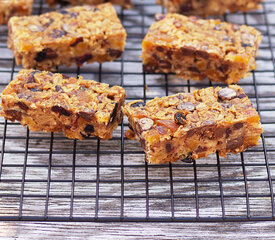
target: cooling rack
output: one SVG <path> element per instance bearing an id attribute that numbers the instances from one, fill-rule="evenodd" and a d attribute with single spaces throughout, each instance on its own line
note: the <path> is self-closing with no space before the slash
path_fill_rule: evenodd
<path id="1" fill-rule="evenodd" d="M 98 221 L 102 222 L 117 221 L 156 221 L 160 222 L 179 221 L 249 221 L 274 220 L 275 216 L 274 202 L 275 160 L 275 64 L 274 60 L 275 38 L 275 0 L 266 0 L 262 5 L 262 9 L 246 13 L 226 14 L 220 18 L 230 22 L 253 26 L 261 31 L 263 38 L 257 59 L 258 68 L 248 78 L 241 80 L 240 84 L 248 95 L 259 113 L 265 130 L 262 135 L 258 146 L 236 155 L 230 154 L 224 159 L 215 154 L 192 163 L 179 162 L 165 165 L 150 165 L 145 162 L 143 152 L 137 142 L 123 137 L 124 131 L 128 128 L 126 117 L 114 133 L 114 138 L 106 142 L 92 138 L 80 141 L 66 139 L 62 134 L 54 133 L 31 132 L 20 124 L 0 119 L 0 220 L 19 221 Z M 127 101 L 138 99 L 149 100 L 157 96 L 163 96 L 182 91 L 188 91 L 217 84 L 205 80 L 200 82 L 179 80 L 173 75 L 159 74 L 146 74 L 142 73 L 141 54 L 141 42 L 154 18 L 154 13 L 165 12 L 162 8 L 156 5 L 154 0 L 136 0 L 134 9 L 128 10 L 117 9 L 122 22 L 128 33 L 125 53 L 121 59 L 111 63 L 85 65 L 81 68 L 71 67 L 60 67 L 57 71 L 74 76 L 80 74 L 86 78 L 124 87 L 127 93 Z M 15 63 L 11 51 L 7 49 L 7 27 L 0 26 L 0 91 L 4 88 L 20 69 Z M 34 2 L 34 14 L 50 11 L 46 3 L 41 0 Z"/>

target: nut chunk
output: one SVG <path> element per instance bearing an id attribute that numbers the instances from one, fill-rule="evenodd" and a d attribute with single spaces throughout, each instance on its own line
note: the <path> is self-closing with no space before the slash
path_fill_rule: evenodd
<path id="1" fill-rule="evenodd" d="M 250 71 L 256 68 L 255 58 L 258 47 L 261 40 L 261 34 L 255 28 L 243 25 L 241 26 L 212 19 L 208 20 L 199 19 L 195 17 L 188 17 L 177 14 L 158 15 L 159 21 L 153 23 L 143 41 L 143 51 L 142 55 L 144 67 L 144 71 L 148 73 L 161 72 L 167 73 L 171 72 L 176 74 L 180 77 L 187 79 L 201 80 L 207 77 L 211 80 L 223 82 L 229 84 L 237 82 L 242 78 L 247 76 Z"/>
<path id="2" fill-rule="evenodd" d="M 10 17 L 15 16 L 26 16 L 31 14 L 32 10 L 32 6 L 33 0 L 0 0 L 0 24 L 6 24 L 10 18 Z"/>
<path id="3" fill-rule="evenodd" d="M 205 17 L 212 15 L 222 15 L 228 11 L 232 12 L 236 12 L 240 11 L 245 12 L 256 9 L 260 8 L 260 4 L 258 4 L 264 0 L 202 0 L 204 1 L 198 0 L 157 0 L 157 3 L 165 7 L 169 13 L 182 13 L 186 15 L 195 15 Z"/>
<path id="4" fill-rule="evenodd" d="M 189 162 L 199 158 L 205 157 L 217 151 L 220 156 L 226 156 L 229 152 L 236 153 L 241 152 L 250 147 L 257 145 L 260 135 L 263 131 L 260 121 L 259 115 L 242 89 L 242 88 L 236 85 L 231 85 L 226 88 L 208 88 L 194 91 L 193 93 L 181 93 L 166 97 L 153 99 L 146 104 L 141 100 L 128 103 L 124 108 L 124 113 L 128 116 L 130 129 L 125 133 L 126 137 L 132 138 L 136 137 L 141 143 L 146 155 L 146 159 L 149 163 L 160 164 L 182 160 Z"/>
<path id="5" fill-rule="evenodd" d="M 47 0 L 47 3 L 52 7 L 59 3 L 62 4 L 67 3 L 73 5 L 80 5 L 84 4 L 93 5 L 99 4 L 107 2 L 111 2 L 113 4 L 119 5 L 127 9 L 132 7 L 132 1 L 130 0 L 66 0 L 64 3 L 64 0 Z"/>
<path id="6" fill-rule="evenodd" d="M 2 94 L 2 110 L 1 115 L 12 121 L 17 120 L 23 125 L 28 125 L 29 129 L 33 131 L 42 130 L 46 132 L 56 132 L 63 131 L 67 138 L 80 139 L 91 136 L 96 136 L 101 139 L 110 139 L 112 136 L 112 132 L 120 122 L 122 117 L 121 107 L 124 103 L 125 97 L 125 92 L 123 88 L 116 86 L 110 88 L 108 84 L 100 83 L 89 80 L 83 80 L 82 77 L 78 79 L 61 74 L 54 74 L 44 71 L 43 72 L 31 70 L 21 70 L 14 80 L 5 89 Z"/>
<path id="7" fill-rule="evenodd" d="M 110 2 L 93 7 L 89 6 L 81 6 L 65 9 L 55 12 L 46 13 L 39 16 L 21 17 L 13 17 L 9 23 L 9 33 L 8 44 L 9 48 L 13 50 L 17 65 L 21 64 L 26 68 L 33 68 L 49 70 L 56 66 L 64 64 L 68 66 L 74 64 L 80 66 L 85 62 L 99 62 L 112 61 L 120 57 L 123 53 L 126 36 L 126 32 L 117 16 L 115 9 Z"/>

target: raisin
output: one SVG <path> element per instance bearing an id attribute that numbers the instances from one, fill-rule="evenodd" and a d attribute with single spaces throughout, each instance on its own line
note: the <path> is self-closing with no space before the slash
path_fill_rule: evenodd
<path id="1" fill-rule="evenodd" d="M 252 45 L 248 43 L 243 43 L 242 41 L 241 46 L 245 48 L 248 47 L 252 47 Z"/>
<path id="2" fill-rule="evenodd" d="M 33 88 L 29 90 L 32 92 L 42 92 L 42 90 L 40 88 L 36 87 Z"/>
<path id="3" fill-rule="evenodd" d="M 219 66 L 219 70 L 224 73 L 226 73 L 228 71 L 229 67 L 229 63 L 224 62 L 220 64 L 222 65 Z"/>
<path id="4" fill-rule="evenodd" d="M 159 21 L 165 18 L 166 16 L 166 14 L 156 14 L 155 17 L 155 21 Z"/>
<path id="5" fill-rule="evenodd" d="M 136 102 L 132 104 L 131 103 L 131 107 L 135 108 L 138 107 L 144 107 L 146 105 L 143 101 L 140 101 Z"/>
<path id="6" fill-rule="evenodd" d="M 33 71 L 29 74 L 32 75 L 28 77 L 27 82 L 28 83 L 35 83 L 36 82 L 35 79 L 34 75 L 37 73 L 41 73 L 41 71 L 36 70 L 38 71 Z"/>
<path id="7" fill-rule="evenodd" d="M 56 38 L 60 38 L 68 33 L 64 32 L 66 31 L 55 29 L 53 29 L 51 36 L 56 39 Z"/>
<path id="8" fill-rule="evenodd" d="M 118 103 L 115 103 L 115 106 L 110 116 L 109 123 L 113 123 L 117 115 L 118 107 Z"/>
<path id="9" fill-rule="evenodd" d="M 226 87 L 228 88 L 224 88 L 220 90 L 219 89 L 218 96 L 221 100 L 230 100 L 236 97 L 237 95 L 236 91 L 234 89 L 230 88 Z"/>
<path id="10" fill-rule="evenodd" d="M 72 47 L 74 47 L 79 43 L 84 41 L 84 38 L 82 37 L 77 37 L 74 42 L 69 45 Z"/>
<path id="11" fill-rule="evenodd" d="M 182 46 L 181 51 L 184 56 L 192 56 L 195 52 L 195 48 L 191 47 L 183 47 Z"/>
<path id="12" fill-rule="evenodd" d="M 174 115 L 174 119 L 177 124 L 181 125 L 185 125 L 186 123 L 186 118 L 184 114 L 180 112 L 178 112 Z"/>
<path id="13" fill-rule="evenodd" d="M 56 85 L 55 87 L 55 91 L 58 92 L 64 92 L 62 88 L 60 87 L 62 86 Z"/>
<path id="14" fill-rule="evenodd" d="M 154 66 L 150 64 L 144 64 L 143 67 L 143 72 L 146 73 L 150 73 L 148 74 L 152 73 L 155 73 L 155 66 Z"/>
<path id="15" fill-rule="evenodd" d="M 107 54 L 112 57 L 116 58 L 120 58 L 121 57 L 123 52 L 121 50 L 115 49 L 109 49 L 111 48 L 107 49 Z"/>
<path id="16" fill-rule="evenodd" d="M 189 67 L 188 70 L 192 72 L 200 73 L 200 70 L 196 67 Z"/>
<path id="17" fill-rule="evenodd" d="M 170 153 L 171 152 L 173 148 L 171 143 L 166 143 L 165 146 L 167 152 Z"/>
<path id="18" fill-rule="evenodd" d="M 162 52 L 164 51 L 163 47 L 159 46 L 157 46 L 156 49 L 157 51 Z"/>
<path id="19" fill-rule="evenodd" d="M 65 116 L 71 116 L 72 112 L 68 110 L 67 110 L 64 108 L 60 106 L 56 106 L 58 105 L 54 106 L 50 109 L 54 112 L 59 113 Z"/>
<path id="20" fill-rule="evenodd" d="M 88 60 L 92 59 L 92 55 L 90 54 L 85 54 L 85 55 L 75 58 L 76 63 L 78 66 L 82 66 L 84 62 L 88 61 Z"/>
<path id="21" fill-rule="evenodd" d="M 69 79 L 71 77 L 69 75 L 63 74 L 62 73 L 62 77 L 65 79 Z"/>
<path id="22" fill-rule="evenodd" d="M 86 125 L 84 129 L 85 132 L 88 133 L 93 133 L 94 131 L 94 126 L 89 124 L 90 125 Z"/>
<path id="23" fill-rule="evenodd" d="M 38 52 L 35 58 L 35 59 L 37 62 L 41 62 L 47 59 L 53 59 L 57 57 L 58 55 L 57 56 L 56 52 L 49 48 L 45 48 L 47 49 L 44 49 L 40 52 Z"/>
<path id="24" fill-rule="evenodd" d="M 180 160 L 186 163 L 190 163 L 194 162 L 194 159 L 192 158 L 192 154 L 193 153 L 189 152 L 186 157 L 182 160 Z"/>
<path id="25" fill-rule="evenodd" d="M 81 117 L 86 121 L 88 122 L 92 121 L 93 117 L 94 118 L 95 113 L 92 109 L 90 112 L 86 112 L 82 111 L 78 113 L 80 116 Z"/>
<path id="26" fill-rule="evenodd" d="M 247 97 L 247 95 L 245 94 L 241 94 L 237 97 L 241 99 Z"/>
<path id="27" fill-rule="evenodd" d="M 243 145 L 243 137 L 241 136 L 239 137 L 229 141 L 228 143 L 227 141 L 226 147 L 227 149 L 232 150 L 237 148 Z"/>
<path id="28" fill-rule="evenodd" d="M 208 53 L 204 51 L 197 51 L 196 50 L 195 55 L 204 59 L 208 59 L 209 57 Z"/>
<path id="29" fill-rule="evenodd" d="M 243 123 L 241 122 L 237 122 L 239 123 L 236 123 L 232 126 L 236 129 L 241 129 L 243 127 Z"/>
<path id="30" fill-rule="evenodd" d="M 171 68 L 171 63 L 169 61 L 165 60 L 160 60 L 159 63 L 159 67 L 162 68 L 167 69 Z"/>
<path id="31" fill-rule="evenodd" d="M 226 131 L 226 138 L 230 138 L 229 137 L 232 132 L 233 131 L 229 128 L 227 128 Z"/>
<path id="32" fill-rule="evenodd" d="M 23 102 L 17 102 L 17 105 L 22 109 L 26 111 L 30 108 Z"/>
<path id="33" fill-rule="evenodd" d="M 19 121 L 22 119 L 22 115 L 21 112 L 14 110 L 7 110 L 6 109 L 5 114 L 8 115 L 9 119 L 12 121 L 16 120 Z"/>

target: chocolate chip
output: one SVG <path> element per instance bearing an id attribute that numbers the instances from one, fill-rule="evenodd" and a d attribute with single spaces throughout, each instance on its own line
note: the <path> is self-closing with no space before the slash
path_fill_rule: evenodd
<path id="1" fill-rule="evenodd" d="M 182 102 L 178 104 L 177 109 L 182 110 L 186 110 L 191 112 L 194 111 L 196 106 L 194 104 L 190 102 Z"/>
<path id="2" fill-rule="evenodd" d="M 245 48 L 248 47 L 252 47 L 252 45 L 248 43 L 243 43 L 242 41 L 241 46 Z"/>
<path id="3" fill-rule="evenodd" d="M 143 72 L 146 73 L 150 73 L 148 74 L 152 73 L 155 73 L 155 66 L 154 66 L 150 64 L 144 64 L 143 67 Z"/>
<path id="4" fill-rule="evenodd" d="M 157 46 L 156 49 L 157 51 L 162 52 L 164 51 L 163 47 L 159 46 Z"/>
<path id="5" fill-rule="evenodd" d="M 18 120 L 16 121 L 21 121 L 22 117 L 22 113 L 18 111 L 14 110 L 6 110 L 5 113 L 11 121 Z"/>
<path id="6" fill-rule="evenodd" d="M 123 52 L 121 50 L 115 49 L 109 49 L 111 48 L 107 49 L 107 54 L 112 57 L 116 58 L 120 58 L 121 57 Z"/>
<path id="7" fill-rule="evenodd" d="M 155 21 L 159 21 L 165 18 L 166 16 L 166 14 L 156 14 L 155 17 Z"/>
<path id="8" fill-rule="evenodd" d="M 192 159 L 192 154 L 193 153 L 189 152 L 186 157 L 187 158 L 185 158 L 182 160 L 180 160 L 186 163 L 193 163 L 194 161 L 193 157 Z"/>
<path id="9" fill-rule="evenodd" d="M 30 108 L 23 102 L 17 102 L 17 105 L 22 109 L 26 111 Z"/>
<path id="10" fill-rule="evenodd" d="M 160 60 L 159 63 L 159 67 L 162 68 L 167 69 L 171 68 L 171 63 L 169 61 L 165 60 Z"/>
<path id="11" fill-rule="evenodd" d="M 146 105 L 143 101 L 139 101 L 137 102 L 136 102 L 130 105 L 130 106 L 134 108 L 139 107 L 144 107 Z"/>
<path id="12" fill-rule="evenodd" d="M 68 33 L 64 32 L 66 31 L 55 29 L 53 29 L 51 36 L 56 39 L 59 38 L 60 38 Z"/>
<path id="13" fill-rule="evenodd" d="M 227 142 L 226 147 L 227 149 L 232 150 L 233 150 L 243 145 L 243 137 L 241 136 L 239 137 L 234 139 Z"/>
<path id="14" fill-rule="evenodd" d="M 90 125 L 86 125 L 84 129 L 85 132 L 88 133 L 93 133 L 94 131 L 94 126 L 89 124 Z"/>
<path id="15" fill-rule="evenodd" d="M 77 37 L 74 42 L 69 45 L 72 47 L 74 47 L 79 43 L 84 41 L 84 38 L 82 37 Z"/>
<path id="16" fill-rule="evenodd" d="M 76 63 L 78 66 L 82 66 L 84 62 L 85 62 L 91 59 L 92 57 L 92 55 L 90 54 L 85 54 L 85 55 L 75 58 Z"/>
<path id="17" fill-rule="evenodd" d="M 55 91 L 58 92 L 64 92 L 62 88 L 60 87 L 62 86 L 56 85 L 55 87 Z"/>
<path id="18" fill-rule="evenodd" d="M 180 112 L 178 112 L 174 115 L 174 119 L 176 123 L 176 124 L 183 125 L 187 124 L 186 123 L 186 118 L 184 114 Z"/>
<path id="19" fill-rule="evenodd" d="M 65 116 L 71 116 L 72 112 L 68 110 L 67 110 L 64 108 L 60 106 L 56 106 L 58 105 L 54 106 L 50 109 L 54 112 L 59 113 Z"/>
<path id="20" fill-rule="evenodd" d="M 230 88 L 226 87 L 228 88 L 224 88 L 220 90 L 219 89 L 218 96 L 221 100 L 230 100 L 236 97 L 237 95 L 236 91 L 234 89 Z"/>
<path id="21" fill-rule="evenodd" d="M 238 122 L 236 123 L 232 126 L 236 129 L 241 129 L 243 127 L 243 123 L 242 122 Z"/>
<path id="22" fill-rule="evenodd" d="M 154 121 L 152 119 L 148 118 L 143 118 L 139 119 L 137 124 L 138 124 L 139 129 L 142 130 L 139 132 L 146 131 L 152 128 L 154 124 Z"/>
<path id="23" fill-rule="evenodd" d="M 109 123 L 113 123 L 117 115 L 118 106 L 118 102 L 117 104 L 116 102 L 113 110 L 110 116 Z"/>
<path id="24" fill-rule="evenodd" d="M 172 50 L 168 50 L 167 53 L 168 58 L 171 60 L 172 60 L 172 56 L 173 52 Z"/>
<path id="25" fill-rule="evenodd" d="M 88 112 L 81 111 L 78 113 L 80 117 L 82 117 L 85 121 L 89 122 L 92 121 L 93 117 L 94 119 L 95 112 L 92 110 Z"/>
<path id="26" fill-rule="evenodd" d="M 57 57 L 58 56 L 56 52 L 49 48 L 45 48 L 47 49 L 44 49 L 40 52 L 38 52 L 35 58 L 35 59 L 37 62 L 41 62 L 47 59 L 53 59 Z"/>
<path id="27" fill-rule="evenodd" d="M 238 95 L 238 98 L 242 99 L 243 98 L 247 97 L 247 95 L 245 94 L 242 94 Z"/>
<path id="28" fill-rule="evenodd" d="M 172 144 L 170 143 L 166 143 L 165 146 L 167 152 L 170 153 L 171 152 L 173 148 L 172 149 Z"/>

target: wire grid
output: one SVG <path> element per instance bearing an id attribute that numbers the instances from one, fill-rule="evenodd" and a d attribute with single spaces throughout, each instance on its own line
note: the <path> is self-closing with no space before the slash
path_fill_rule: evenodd
<path id="1" fill-rule="evenodd" d="M 274 194 L 273 187 L 275 168 L 275 136 L 274 132 L 275 114 L 274 60 L 275 24 L 275 1 L 264 1 L 262 10 L 246 13 L 226 14 L 221 19 L 235 23 L 251 25 L 259 29 L 264 37 L 257 58 L 258 67 L 251 76 L 239 82 L 259 112 L 265 130 L 258 146 L 237 155 L 230 154 L 224 159 L 215 154 L 190 164 L 181 162 L 163 165 L 148 165 L 144 159 L 144 154 L 137 141 L 124 139 L 124 130 L 128 128 L 126 117 L 114 133 L 113 140 L 101 141 L 94 138 L 81 141 L 67 139 L 60 133 L 31 132 L 17 123 L 0 119 L 1 147 L 0 172 L 0 220 L 47 221 L 158 221 L 249 221 L 274 220 Z M 187 91 L 218 84 L 205 80 L 200 82 L 179 80 L 173 75 L 161 74 L 143 74 L 140 57 L 141 51 L 141 42 L 154 18 L 154 13 L 165 12 L 162 8 L 156 5 L 154 0 L 142 1 L 136 0 L 134 9 L 130 10 L 117 9 L 122 22 L 128 33 L 125 53 L 121 59 L 111 63 L 85 65 L 81 68 L 71 67 L 60 67 L 58 71 L 76 76 L 80 74 L 86 78 L 123 86 L 127 93 L 127 101 L 138 99 L 150 100 L 156 96 L 163 96 L 182 91 Z M 15 63 L 11 51 L 7 49 L 7 27 L 3 26 L 0 30 L 0 86 L 2 90 L 20 69 Z M 34 15 L 50 10 L 43 0 L 34 2 Z"/>

